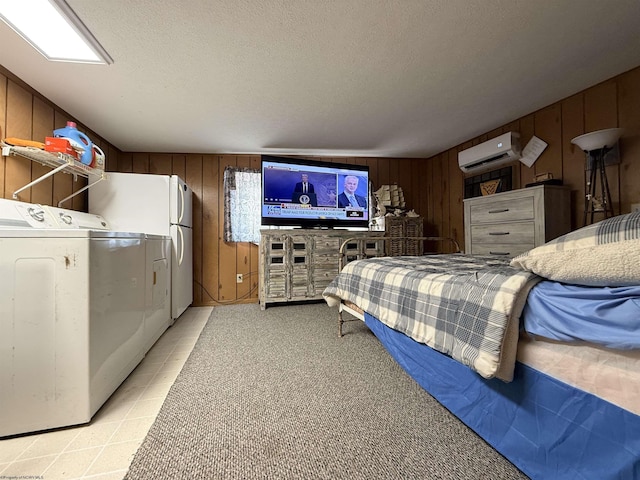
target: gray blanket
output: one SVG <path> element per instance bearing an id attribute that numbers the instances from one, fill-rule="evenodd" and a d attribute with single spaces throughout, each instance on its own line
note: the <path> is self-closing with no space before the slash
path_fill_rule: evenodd
<path id="1" fill-rule="evenodd" d="M 342 299 L 352 302 L 390 327 L 404 333 L 419 342 L 424 343 L 473 369 L 486 378 L 496 377 L 508 382 L 512 380 L 518 336 L 518 320 L 529 291 L 541 278 L 533 274 L 509 266 L 509 260 L 490 256 L 452 254 L 414 257 L 384 257 L 354 261 L 348 264 L 322 294 L 328 304 L 335 307 Z"/>

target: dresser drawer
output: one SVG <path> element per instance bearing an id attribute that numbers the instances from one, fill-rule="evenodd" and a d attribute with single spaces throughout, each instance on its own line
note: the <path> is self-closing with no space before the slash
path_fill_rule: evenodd
<path id="1" fill-rule="evenodd" d="M 513 257 L 533 248 L 534 248 L 534 243 L 518 244 L 501 244 L 497 243 L 493 244 L 481 244 L 473 243 L 472 245 L 471 254 L 478 255 L 493 255 L 507 257 Z"/>
<path id="2" fill-rule="evenodd" d="M 535 227 L 534 222 L 525 222 L 521 223 L 487 224 L 471 225 L 471 239 L 473 244 L 480 243 L 485 243 L 492 244 L 496 243 L 505 244 L 529 244 L 533 245 L 535 241 Z"/>
<path id="3" fill-rule="evenodd" d="M 337 269 L 339 265 L 339 257 L 334 253 L 330 254 L 322 254 L 314 255 L 314 265 L 323 267 L 328 266 Z"/>
<path id="4" fill-rule="evenodd" d="M 335 255 L 339 250 L 340 246 L 342 242 L 342 238 L 336 238 L 327 237 L 323 238 L 315 238 L 314 245 L 314 254 L 323 253 L 329 253 Z"/>
<path id="5" fill-rule="evenodd" d="M 333 280 L 339 273 L 339 269 L 337 265 L 315 265 L 313 272 L 313 279 L 329 279 L 329 281 Z"/>
<path id="6" fill-rule="evenodd" d="M 483 223 L 488 223 L 505 222 L 523 220 L 529 220 L 534 218 L 534 201 L 533 197 L 525 197 L 504 201 L 486 202 L 470 206 L 470 223 L 473 225 Z"/>

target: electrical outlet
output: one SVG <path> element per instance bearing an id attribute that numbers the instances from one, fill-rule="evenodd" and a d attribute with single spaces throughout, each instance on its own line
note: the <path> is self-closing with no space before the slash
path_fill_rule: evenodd
<path id="1" fill-rule="evenodd" d="M 243 283 L 243 274 L 237 274 L 237 275 L 236 279 L 237 283 Z"/>
<path id="2" fill-rule="evenodd" d="M 640 210 L 640 203 L 633 203 L 635 204 L 631 204 L 631 212 L 639 212 Z"/>

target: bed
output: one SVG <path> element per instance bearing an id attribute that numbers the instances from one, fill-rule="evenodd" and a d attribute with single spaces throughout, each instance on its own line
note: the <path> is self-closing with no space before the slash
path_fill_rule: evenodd
<path id="1" fill-rule="evenodd" d="M 365 322 L 399 364 L 436 399 L 531 478 L 620 479 L 640 478 L 640 212 L 614 217 L 570 233 L 510 260 L 458 254 L 431 255 L 423 257 L 374 258 L 349 262 L 323 293 L 327 304 L 338 307 L 340 335 L 345 312 Z"/>

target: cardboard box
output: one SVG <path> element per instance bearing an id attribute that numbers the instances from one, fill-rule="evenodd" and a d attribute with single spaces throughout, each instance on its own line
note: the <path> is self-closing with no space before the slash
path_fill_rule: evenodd
<path id="1" fill-rule="evenodd" d="M 54 137 L 45 137 L 45 151 L 57 153 L 58 152 L 67 154 L 73 156 L 76 160 L 79 159 L 79 155 L 77 151 L 72 147 L 70 141 L 64 138 Z"/>

